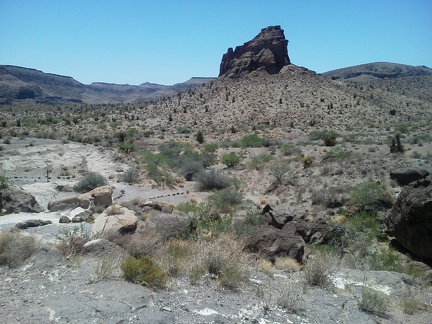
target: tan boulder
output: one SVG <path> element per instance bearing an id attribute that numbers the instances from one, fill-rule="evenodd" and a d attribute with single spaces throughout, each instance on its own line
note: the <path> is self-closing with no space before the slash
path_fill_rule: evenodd
<path id="1" fill-rule="evenodd" d="M 133 211 L 119 205 L 114 204 L 108 208 L 99 216 L 95 220 L 93 227 L 93 234 L 99 236 L 103 237 L 108 234 L 116 232 L 122 234 L 135 231 L 137 227 L 138 218 Z"/>
<path id="2" fill-rule="evenodd" d="M 86 196 L 79 194 L 69 194 L 71 195 L 64 196 L 49 202 L 48 207 L 48 208 L 50 212 L 72 209 L 79 207 L 86 209 L 90 207 L 91 196 Z"/>
<path id="3" fill-rule="evenodd" d="M 112 198 L 113 188 L 109 185 L 105 186 L 102 186 L 94 189 L 89 192 L 82 194 L 83 196 L 90 195 L 93 201 L 93 204 L 96 205 L 107 207 L 111 205 L 112 203 Z"/>
<path id="4" fill-rule="evenodd" d="M 74 209 L 80 207 L 86 209 L 90 207 L 91 201 L 95 205 L 100 205 L 106 207 L 110 206 L 112 203 L 112 196 L 113 190 L 111 186 L 107 185 L 107 186 L 98 187 L 86 193 L 82 194 L 75 193 L 56 199 L 52 201 L 48 204 L 48 208 L 51 212 L 70 209 Z"/>

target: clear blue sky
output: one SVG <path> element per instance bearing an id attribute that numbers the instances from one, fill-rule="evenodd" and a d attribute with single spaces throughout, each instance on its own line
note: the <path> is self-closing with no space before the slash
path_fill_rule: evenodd
<path id="1" fill-rule="evenodd" d="M 360 64 L 381 61 L 432 67 L 432 0 L 275 0 L 271 1 L 237 0 L 179 0 L 175 1 L 101 0 L 0 0 L 0 63 L 33 68 L 46 72 L 71 76 L 85 84 L 97 81 L 116 83 L 140 84 L 147 81 L 167 85 L 185 81 L 193 76 L 218 76 L 221 58 L 228 48 L 240 45 L 256 36 L 262 28 L 272 25 L 281 25 L 289 42 L 288 49 L 292 63 L 319 72 Z"/>

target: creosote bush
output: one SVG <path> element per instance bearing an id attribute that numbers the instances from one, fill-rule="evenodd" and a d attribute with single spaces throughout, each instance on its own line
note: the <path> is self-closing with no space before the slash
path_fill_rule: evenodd
<path id="1" fill-rule="evenodd" d="M 228 167 L 233 167 L 239 164 L 240 162 L 240 156 L 238 155 L 234 152 L 230 152 L 230 153 L 223 155 L 221 161 L 223 163 Z"/>
<path id="2" fill-rule="evenodd" d="M 225 175 L 219 171 L 214 170 L 216 169 L 212 169 L 209 171 L 203 171 L 198 173 L 195 177 L 195 181 L 197 181 L 197 185 L 199 190 L 204 190 L 221 189 L 226 188 L 231 185 L 230 184 L 229 178 Z"/>
<path id="3" fill-rule="evenodd" d="M 72 189 L 76 192 L 80 192 L 82 193 L 90 191 L 96 188 L 107 184 L 107 180 L 100 174 L 96 172 L 90 172 L 83 177 Z"/>

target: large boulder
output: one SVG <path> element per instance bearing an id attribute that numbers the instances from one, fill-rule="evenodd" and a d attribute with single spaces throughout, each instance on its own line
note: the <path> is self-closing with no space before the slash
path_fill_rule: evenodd
<path id="1" fill-rule="evenodd" d="M 65 196 L 61 197 L 49 202 L 48 207 L 48 211 L 52 212 L 70 209 L 74 209 L 78 207 L 85 208 L 89 208 L 91 199 L 91 196 L 87 196 L 79 194 L 72 194 Z"/>
<path id="2" fill-rule="evenodd" d="M 80 207 L 86 209 L 90 207 L 91 203 L 102 206 L 106 208 L 112 204 L 112 196 L 113 190 L 111 186 L 107 185 L 107 186 L 98 187 L 86 193 L 82 194 L 71 194 L 57 199 L 52 201 L 48 204 L 48 208 L 51 212 L 70 209 L 74 209 Z"/>
<path id="3" fill-rule="evenodd" d="M 96 218 L 93 227 L 93 234 L 98 236 L 103 237 L 117 233 L 120 234 L 130 233 L 135 231 L 137 227 L 138 222 L 138 218 L 133 211 L 119 205 L 114 204 L 108 208 L 100 215 Z"/>
<path id="4" fill-rule="evenodd" d="M 299 262 L 302 262 L 305 254 L 305 249 L 306 243 L 296 232 L 296 228 L 287 224 L 281 229 L 279 229 L 270 225 L 261 226 L 248 240 L 245 246 L 245 250 L 251 253 L 257 253 L 262 257 L 272 260 L 277 256 L 284 257 L 290 257 L 295 259 Z"/>
<path id="5" fill-rule="evenodd" d="M 401 245 L 418 257 L 432 261 L 432 190 L 431 177 L 428 177 L 426 180 L 412 183 L 402 189 L 397 200 L 387 215 L 385 221 L 389 234 L 394 236 Z"/>
<path id="6" fill-rule="evenodd" d="M 6 188 L 2 189 L 2 196 L 3 208 L 5 209 L 7 214 L 13 213 L 26 212 L 41 212 L 42 210 L 41 206 L 39 206 L 34 196 L 27 192 L 23 189 L 15 185 L 10 185 Z"/>
<path id="7" fill-rule="evenodd" d="M 94 189 L 86 193 L 82 194 L 83 197 L 90 197 L 93 202 L 94 205 L 106 207 L 110 206 L 112 203 L 112 198 L 113 188 L 109 185 L 105 185 L 107 186 L 102 186 Z"/>
<path id="8" fill-rule="evenodd" d="M 423 179 L 430 174 L 427 170 L 416 168 L 399 168 L 390 172 L 390 177 L 398 182 L 399 184 L 404 185 L 408 185 L 408 184 L 417 180 Z"/>
<path id="9" fill-rule="evenodd" d="M 277 74 L 282 68 L 290 63 L 287 50 L 288 40 L 285 39 L 284 32 L 280 26 L 271 26 L 262 29 L 260 33 L 253 39 L 234 49 L 229 48 L 226 54 L 223 55 L 220 67 L 220 72 L 219 77 L 223 76 L 230 77 L 238 77 L 258 69 L 263 69 L 270 74 Z"/>

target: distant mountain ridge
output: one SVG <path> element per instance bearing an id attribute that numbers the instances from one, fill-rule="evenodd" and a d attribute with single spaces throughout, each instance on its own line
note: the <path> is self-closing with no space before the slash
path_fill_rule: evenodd
<path id="1" fill-rule="evenodd" d="M 139 85 L 128 85 L 97 82 L 87 85 L 81 83 L 69 76 L 64 76 L 50 73 L 46 73 L 39 70 L 9 65 L 0 65 L 0 104 L 17 104 L 22 102 L 44 104 L 81 103 L 95 104 L 106 103 L 122 103 L 148 101 L 175 94 L 178 92 L 185 91 L 215 79 L 211 77 L 192 77 L 190 80 L 170 86 L 162 85 L 151 83 L 143 83 Z"/>
<path id="2" fill-rule="evenodd" d="M 330 77 L 333 79 L 355 79 L 359 82 L 361 78 L 378 78 L 382 79 L 389 78 L 394 78 L 412 76 L 417 76 L 432 75 L 432 69 L 425 66 L 415 66 L 386 62 L 376 62 L 372 63 L 364 64 L 338 69 L 323 73 L 324 76 Z"/>

